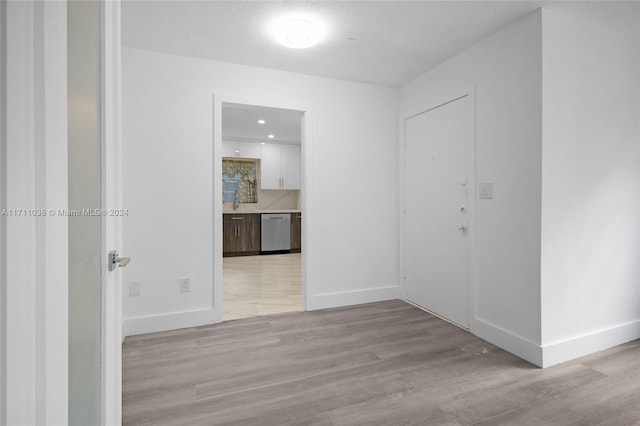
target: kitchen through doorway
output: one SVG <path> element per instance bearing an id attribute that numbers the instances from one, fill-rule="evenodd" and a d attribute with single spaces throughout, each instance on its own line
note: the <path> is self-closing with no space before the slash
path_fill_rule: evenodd
<path id="1" fill-rule="evenodd" d="M 223 239 L 223 262 L 222 321 L 270 314 L 302 311 L 302 208 L 301 201 L 302 165 L 301 156 L 303 111 L 235 103 L 222 102 L 222 177 L 223 217 L 222 223 Z"/>

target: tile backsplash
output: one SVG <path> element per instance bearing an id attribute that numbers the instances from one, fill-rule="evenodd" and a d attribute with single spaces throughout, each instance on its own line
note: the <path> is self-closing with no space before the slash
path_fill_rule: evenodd
<path id="1" fill-rule="evenodd" d="M 297 210 L 301 208 L 300 197 L 300 190 L 262 190 L 258 189 L 258 203 L 241 203 L 235 212 L 251 212 L 263 210 Z M 223 212 L 229 212 L 234 211 L 232 202 L 223 202 Z"/>

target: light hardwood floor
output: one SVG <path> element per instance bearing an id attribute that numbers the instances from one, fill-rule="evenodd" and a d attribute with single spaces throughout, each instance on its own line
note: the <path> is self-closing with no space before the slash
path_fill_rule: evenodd
<path id="1" fill-rule="evenodd" d="M 281 254 L 275 255 L 229 257 L 223 258 L 223 320 L 228 320 L 278 313 L 302 311 L 301 290 L 301 254 Z"/>
<path id="2" fill-rule="evenodd" d="M 450 324 L 400 300 L 337 309 L 256 317 L 196 328 L 129 337 L 124 342 L 123 424 L 128 425 L 465 425 L 623 425 L 640 424 L 640 342 L 636 341 L 570 362 L 542 370 Z"/>

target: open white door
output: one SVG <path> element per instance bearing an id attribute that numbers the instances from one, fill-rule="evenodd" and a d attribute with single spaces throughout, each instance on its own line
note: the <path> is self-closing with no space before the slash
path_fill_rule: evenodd
<path id="1" fill-rule="evenodd" d="M 69 136 L 69 207 L 75 212 L 69 219 L 69 425 L 99 424 L 104 426 L 121 424 L 121 380 L 122 308 L 120 258 L 109 253 L 121 253 L 121 223 L 123 212 L 120 205 L 119 155 L 120 151 L 120 17 L 118 1 L 102 2 L 71 2 L 67 4 Z"/>
<path id="2" fill-rule="evenodd" d="M 121 267 L 126 266 L 127 260 L 113 259 L 113 251 L 118 259 L 122 253 L 121 239 L 122 219 L 126 212 L 121 204 L 120 155 L 121 128 L 120 109 L 121 102 L 120 93 L 120 0 L 102 2 L 102 161 L 103 180 L 102 203 L 105 214 L 103 224 L 103 258 L 105 262 L 103 269 L 103 313 L 102 418 L 105 425 L 121 425 L 122 389 L 122 276 Z"/>

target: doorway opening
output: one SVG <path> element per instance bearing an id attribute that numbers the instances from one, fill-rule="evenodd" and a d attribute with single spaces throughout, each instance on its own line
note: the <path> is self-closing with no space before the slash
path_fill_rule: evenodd
<path id="1" fill-rule="evenodd" d="M 223 266 L 222 321 L 278 313 L 302 311 L 302 208 L 301 201 L 302 165 L 301 156 L 303 111 L 245 104 L 222 102 L 222 163 L 220 168 L 222 176 L 222 214 Z"/>

